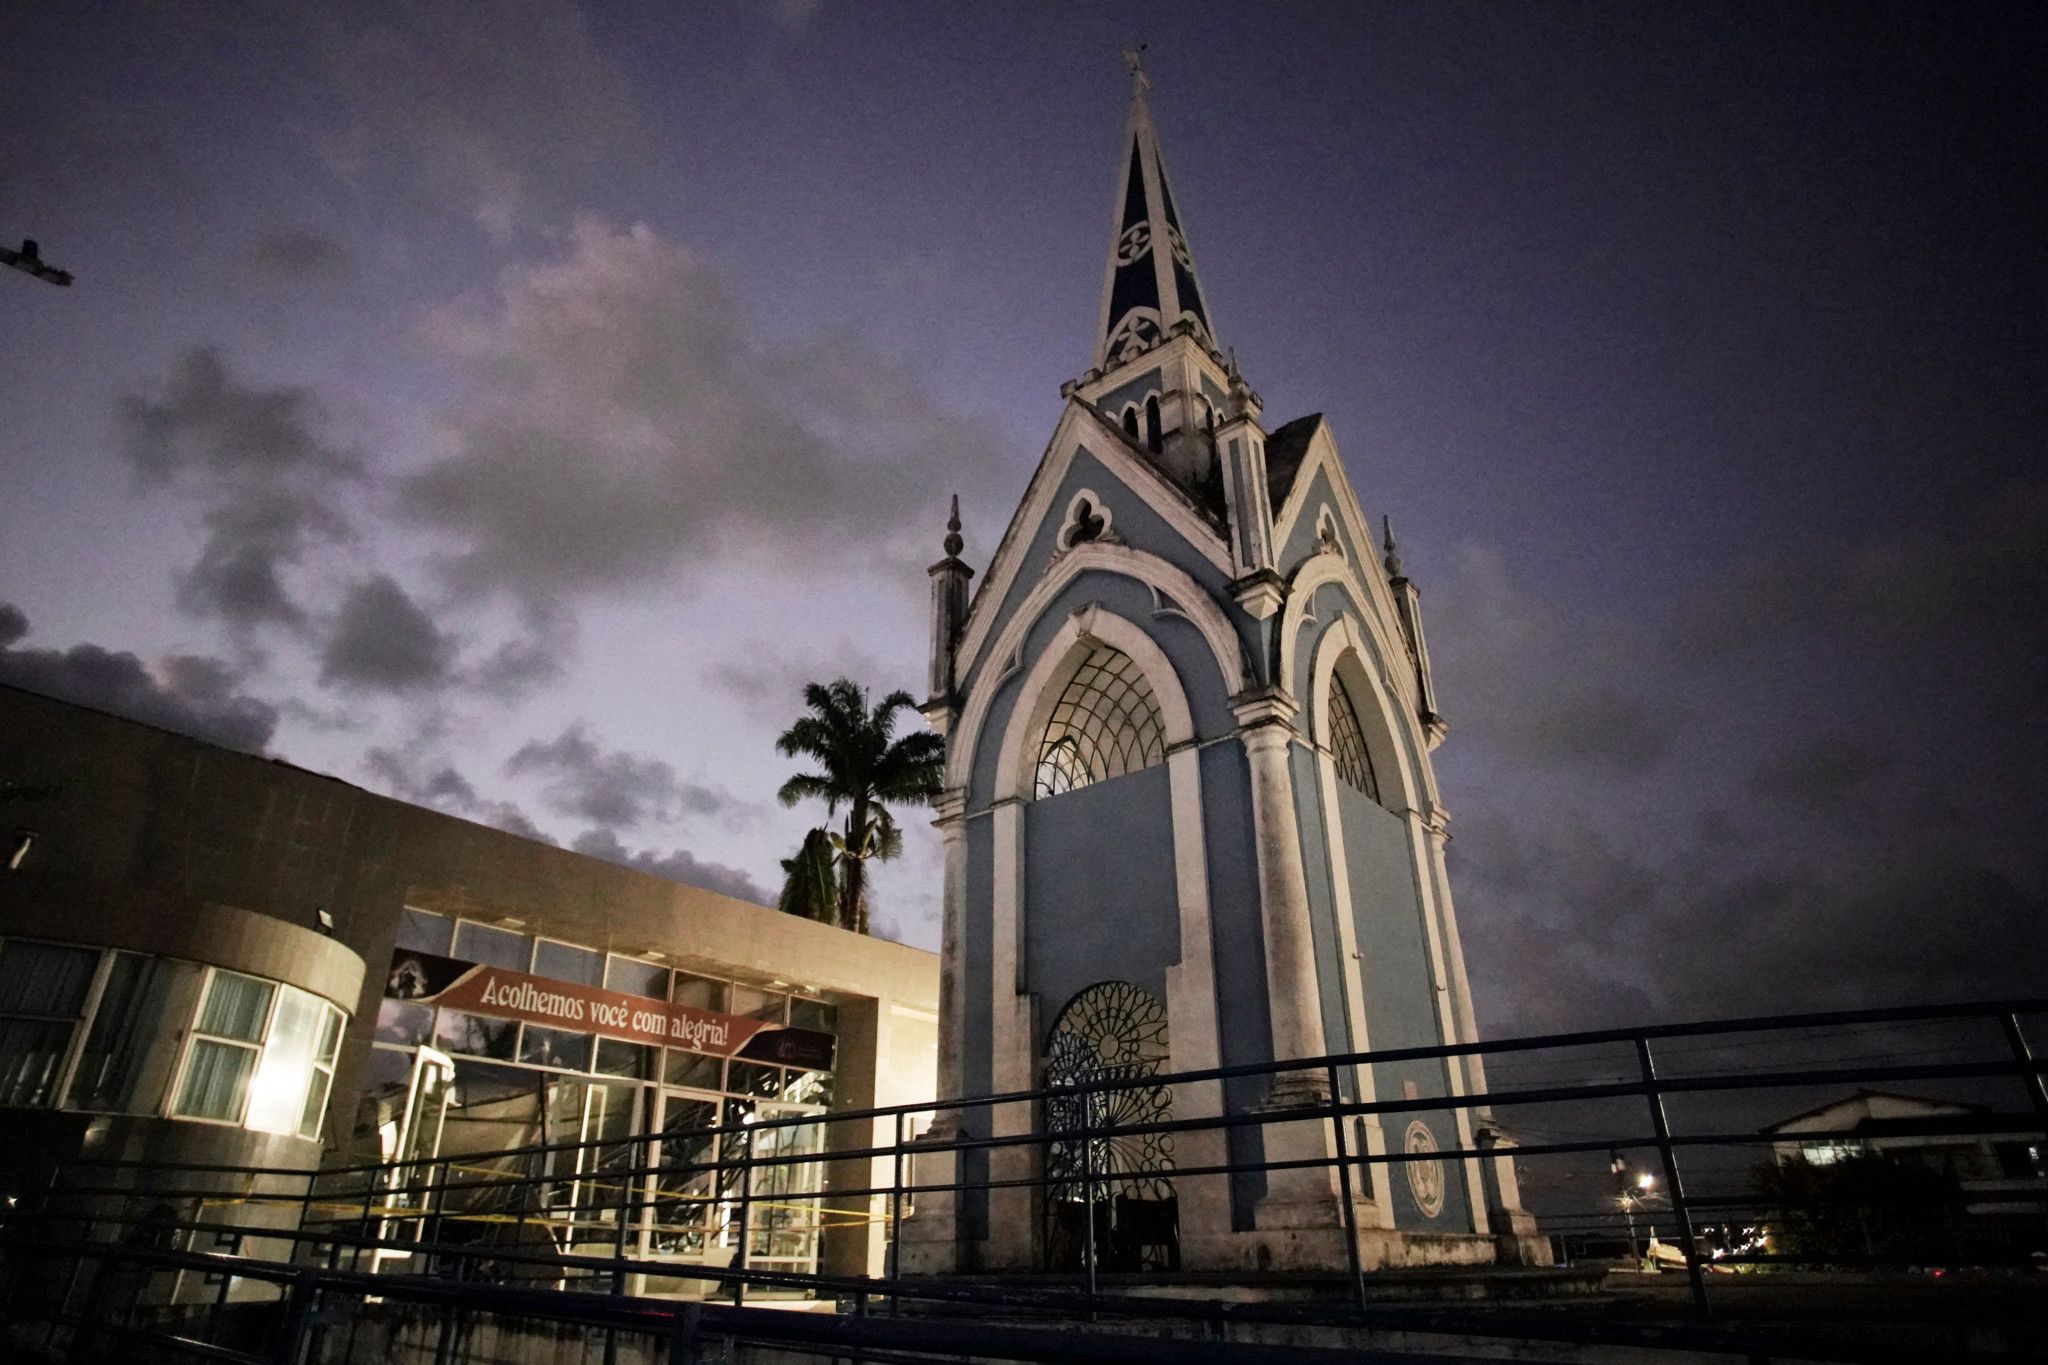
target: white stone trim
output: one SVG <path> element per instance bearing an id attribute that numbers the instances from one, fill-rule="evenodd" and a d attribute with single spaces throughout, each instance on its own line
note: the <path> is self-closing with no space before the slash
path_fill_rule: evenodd
<path id="1" fill-rule="evenodd" d="M 1208 1070 L 1221 1065 L 1199 746 L 1187 745 L 1168 754 L 1180 938 L 1180 961 L 1165 972 L 1173 1071 Z M 1177 1184 L 1184 1226 L 1209 1229 L 1230 1227 L 1231 1219 L 1228 1177 L 1204 1176 Z M 1220 1080 L 1184 1083 L 1174 1088 L 1173 1113 L 1177 1119 L 1215 1118 L 1223 1114 L 1223 1092 Z M 1223 1130 L 1181 1134 L 1181 1163 L 1190 1167 L 1221 1166 L 1229 1161 Z"/>
<path id="2" fill-rule="evenodd" d="M 1359 499 L 1345 469 L 1327 418 L 1316 433 L 1282 507 L 1275 516 L 1272 538 L 1276 554 L 1285 546 L 1296 522 L 1308 512 L 1308 493 L 1318 469 L 1326 471 L 1336 498 L 1335 513 L 1349 531 L 1362 559 L 1352 566 L 1364 588 L 1362 601 L 1370 601 L 1386 622 L 1392 623 L 1395 637 L 1406 643 L 1399 627 L 1399 613 L 1378 552 L 1379 542 L 1372 531 Z M 1305 568 L 1317 557 L 1313 555 L 1301 566 Z M 1330 505 L 1326 501 L 1315 504 L 1319 508 Z"/>
<path id="3" fill-rule="evenodd" d="M 1342 613 L 1319 635 L 1310 673 L 1310 697 L 1305 700 L 1311 720 L 1310 739 L 1318 751 L 1330 751 L 1329 697 L 1331 677 L 1346 660 L 1355 659 L 1357 667 L 1344 669 L 1352 681 L 1364 683 L 1365 698 L 1353 687 L 1350 697 L 1355 708 L 1368 701 L 1380 721 L 1379 729 L 1363 734 L 1381 787 L 1380 804 L 1398 815 L 1424 806 L 1422 794 L 1428 785 L 1418 774 L 1420 760 L 1411 756 L 1411 746 L 1402 742 L 1407 713 L 1400 708 L 1400 697 L 1390 697 L 1382 668 L 1376 667 L 1385 657 L 1371 650 L 1351 613 Z M 1391 792 L 1388 788 L 1390 778 L 1397 784 Z"/>
<path id="4" fill-rule="evenodd" d="M 1311 621 L 1310 604 L 1318 589 L 1333 583 L 1344 588 L 1373 648 L 1359 650 L 1362 659 L 1379 667 L 1366 669 L 1386 704 L 1382 683 L 1392 688 L 1399 710 L 1390 709 L 1390 720 L 1399 719 L 1390 733 L 1397 735 L 1416 732 L 1413 668 L 1393 666 L 1409 659 L 1405 640 L 1394 617 L 1371 609 L 1372 595 L 1360 592 L 1361 577 L 1348 562 L 1336 556 L 1318 555 L 1303 563 L 1290 582 L 1288 602 L 1281 618 L 1280 655 L 1283 676 L 1276 680 L 1282 689 L 1291 688 L 1300 654 L 1301 634 Z M 1398 744 L 1410 804 L 1435 806 L 1438 801 L 1433 773 L 1424 765 L 1418 773 L 1409 768 L 1407 747 Z M 1322 697 L 1307 699 L 1312 706 L 1322 704 Z M 1327 733 L 1319 726 L 1317 736 Z"/>
<path id="5" fill-rule="evenodd" d="M 1319 638 L 1311 674 L 1312 735 L 1325 776 L 1326 829 L 1335 883 L 1344 890 L 1337 896 L 1340 947 L 1347 929 L 1355 936 L 1344 869 L 1341 814 L 1336 804 L 1334 764 L 1329 755 L 1329 692 L 1332 678 L 1341 667 L 1354 682 L 1363 682 L 1395 760 L 1392 771 L 1381 769 L 1373 733 L 1365 736 L 1382 784 L 1381 801 L 1403 819 L 1409 852 L 1412 884 L 1423 915 L 1427 967 L 1440 1038 L 1448 1045 L 1471 1041 L 1454 982 L 1462 973 L 1462 963 L 1452 963 L 1441 917 L 1437 876 L 1441 862 L 1432 856 L 1425 831 L 1427 806 L 1417 798 L 1428 764 L 1399 739 L 1402 719 L 1364 647 L 1353 618 L 1345 613 L 1332 622 Z M 1484 1230 L 1485 1199 L 1478 1158 L 1461 1159 L 1475 1230 Z M 1359 1002 L 1353 1028 L 1363 1028 L 1362 961 L 1344 947 L 1347 995 Z M 1444 1068 L 1452 1098 L 1468 1093 L 1467 1072 L 1460 1059 L 1451 1059 Z M 1473 1148 L 1471 1116 L 1465 1109 L 1453 1109 L 1454 1121 L 1462 1148 Z M 1399 782 L 1399 789 L 1390 794 L 1385 785 L 1391 777 Z M 1362 701 L 1353 687 L 1353 706 Z"/>
<path id="6" fill-rule="evenodd" d="M 999 637 L 989 645 L 990 659 L 1017 658 L 1028 635 L 1054 599 L 1081 574 L 1095 569 L 1134 579 L 1169 597 L 1210 645 L 1227 695 L 1235 695 L 1246 687 L 1243 650 L 1237 636 L 1213 598 L 1186 573 L 1158 556 L 1127 546 L 1088 542 L 1064 554 L 1021 604 Z M 979 677 L 970 688 L 948 753 L 946 782 L 951 786 L 965 786 L 969 780 L 987 716 L 1004 679 Z M 997 794 L 1012 790 L 998 782 Z"/>
<path id="7" fill-rule="evenodd" d="M 970 603 L 956 654 L 956 677 L 967 676 L 1027 558 L 1034 532 L 1050 513 L 1058 488 L 1080 449 L 1080 427 L 1092 428 L 1101 436 L 1100 449 L 1088 445 L 1088 453 L 1226 576 L 1231 573 L 1230 555 L 1223 537 L 1166 484 L 1166 476 L 1128 449 L 1120 426 L 1111 426 L 1092 406 L 1071 397 L 1035 473 L 991 560 L 980 588 Z"/>

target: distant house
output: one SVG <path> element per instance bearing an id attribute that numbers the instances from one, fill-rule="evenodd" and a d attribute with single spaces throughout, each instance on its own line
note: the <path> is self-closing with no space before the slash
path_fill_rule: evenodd
<path id="1" fill-rule="evenodd" d="M 1766 1126 L 1763 1133 L 1782 1139 L 1772 1144 L 1776 1161 L 1824 1165 L 1852 1156 L 1874 1154 L 1922 1163 L 1952 1176 L 1960 1184 L 1972 1213 L 2038 1212 L 2048 1192 L 2048 1149 L 2040 1120 L 2032 1114 L 1999 1112 L 1987 1106 L 1876 1090 L 1864 1089 Z"/>

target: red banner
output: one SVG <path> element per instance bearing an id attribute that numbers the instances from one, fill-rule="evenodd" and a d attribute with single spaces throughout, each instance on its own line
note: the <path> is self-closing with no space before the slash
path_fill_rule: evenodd
<path id="1" fill-rule="evenodd" d="M 394 950 L 385 996 L 575 1031 L 719 1056 L 747 1056 L 821 1069 L 831 1067 L 832 1040 L 828 1035 L 619 992 L 411 950 Z"/>

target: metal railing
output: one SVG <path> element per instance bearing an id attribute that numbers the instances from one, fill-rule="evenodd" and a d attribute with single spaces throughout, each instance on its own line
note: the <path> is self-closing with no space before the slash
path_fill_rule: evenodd
<path id="1" fill-rule="evenodd" d="M 907 1352 L 934 1311 L 1109 1314 L 1220 1325 L 1308 1311 L 1325 1323 L 1405 1323 L 1408 1330 L 1470 1332 L 1478 1310 L 1390 1309 L 1362 1249 L 1384 1221 L 1381 1196 L 1408 1162 L 1434 1162 L 1445 1181 L 1461 1175 L 1475 1234 L 1506 1227 L 1482 1163 L 1514 1160 L 1525 1181 L 1545 1162 L 1596 1186 L 1612 1153 L 1652 1153 L 1668 1204 L 1637 1212 L 1587 1198 L 1551 1219 L 1560 1230 L 1616 1229 L 1627 1216 L 1672 1232 L 1697 1323 L 1715 1318 L 1714 1272 L 1786 1262 L 1788 1253 L 1705 1245 L 1703 1225 L 1786 1216 L 1789 1208 L 1706 1166 L 1708 1154 L 1869 1140 L 1867 1126 L 1773 1132 L 1754 1120 L 1773 1096 L 1915 1083 L 1991 1097 L 1988 1108 L 1887 1124 L 1887 1142 L 2023 1135 L 2048 1151 L 2048 1090 L 2023 1028 L 2048 1002 L 2026 1001 L 1805 1014 L 1570 1033 L 1083 1082 L 1075 1086 L 750 1121 L 691 1133 L 699 1160 L 666 1160 L 659 1132 L 317 1171 L 72 1161 L 9 1212 L 0 1239 L 13 1279 L 4 1309 L 11 1323 L 43 1322 L 48 1340 L 146 1329 L 187 1342 L 194 1359 L 288 1359 L 326 1326 L 313 1304 L 371 1296 L 416 1302 L 596 1323 L 611 1341 L 627 1316 L 684 1313 L 662 1297 L 730 1297 L 688 1309 L 691 1333 L 747 1310 L 748 1294 L 834 1298 L 851 1309 L 833 1322 L 901 1318 L 908 1335 L 861 1337 L 873 1350 Z M 1217 1181 L 1232 1198 L 1288 1172 L 1318 1171 L 1328 1184 L 1346 1253 L 1337 1298 L 1304 1309 L 1107 1296 L 1098 1213 L 1116 1217 L 1114 1143 L 1204 1135 L 1214 1157 L 1163 1171 L 1176 1190 Z M 940 1281 L 905 1273 L 905 1211 L 941 1195 L 970 1223 L 969 1206 L 1015 1190 L 1044 1201 L 1077 1182 L 1044 1170 L 1054 1143 L 1079 1145 L 1080 1264 L 1065 1276 Z M 1174 1096 L 1307 1076 L 1319 1084 L 1278 1088 L 1312 1100 L 1136 1123 L 1096 1122 L 1119 1091 L 1162 1086 Z M 879 1276 L 768 1268 L 804 1238 L 871 1234 L 878 1222 L 888 1250 Z M 1957 1246 L 1943 1263 L 1993 1265 L 2023 1259 L 2044 1224 L 2039 1164 L 2005 1196 L 2034 1210 L 2020 1242 Z M 1411 1114 L 1453 1115 L 1473 1137 L 1441 1150 L 1396 1149 L 1373 1135 L 1376 1124 Z M 1631 1331 L 1619 1324 L 1485 1309 L 1486 1328 L 1572 1341 Z M 1442 1062 L 1454 1093 L 1378 1098 L 1364 1078 L 1407 1062 Z M 286 1345 L 221 1355 L 218 1326 L 236 1310 L 265 1305 Z M 1283 1161 L 1232 1150 L 1228 1137 L 1306 1123 L 1322 1135 L 1308 1156 Z M 769 1134 L 804 1126 L 841 1135 L 845 1146 L 781 1151 Z M 976 1337 L 976 1354 L 988 1358 L 1085 1358 L 1002 1354 L 1005 1327 Z M 1054 1100 L 1079 1100 L 1056 1107 L 1082 1121 L 1050 1132 L 1034 1120 Z M 1913 1258 L 1875 1253 L 1822 1257 L 1828 1264 L 1905 1264 Z M 923 1119 L 953 1116 L 960 1136 L 916 1137 Z M 953 1179 L 931 1179 L 934 1157 L 954 1165 Z"/>

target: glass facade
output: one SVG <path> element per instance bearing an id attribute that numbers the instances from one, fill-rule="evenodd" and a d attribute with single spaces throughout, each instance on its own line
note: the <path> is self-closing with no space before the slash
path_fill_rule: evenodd
<path id="1" fill-rule="evenodd" d="M 444 1213 L 444 1236 L 488 1236 L 525 1214 L 564 1251 L 585 1245 L 608 1254 L 626 1216 L 628 1241 L 647 1257 L 723 1263 L 737 1251 L 742 1146 L 757 1136 L 756 1158 L 814 1150 L 823 1143 L 822 1123 L 752 1130 L 760 1120 L 822 1113 L 832 1094 L 832 1072 L 694 1052 L 406 1000 L 386 999 L 377 1018 L 376 1044 L 357 1115 L 352 1161 L 439 1160 L 505 1177 L 499 1189 L 486 1178 Z M 662 963 L 407 909 L 398 946 L 836 1037 L 836 1006 L 775 988 L 671 968 Z M 820 1221 L 816 1193 L 819 1165 L 753 1167 L 748 1259 L 764 1268 L 815 1269 Z M 440 1113 L 431 1123 L 418 1115 L 419 1095 L 434 1086 Z M 657 1164 L 661 1174 L 628 1180 L 607 1173 Z"/>
<path id="2" fill-rule="evenodd" d="M 318 1139 L 346 1017 L 338 1008 L 296 987 L 195 963 L 116 950 L 15 938 L 0 942 L 0 1105 L 163 1116 Z"/>

